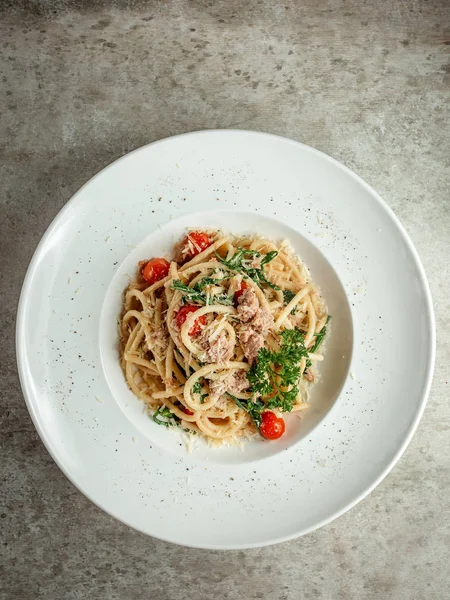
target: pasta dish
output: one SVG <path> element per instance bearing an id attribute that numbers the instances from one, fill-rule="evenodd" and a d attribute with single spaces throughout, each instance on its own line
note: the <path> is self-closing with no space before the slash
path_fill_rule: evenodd
<path id="1" fill-rule="evenodd" d="M 197 434 L 218 445 L 260 436 L 270 440 L 280 438 L 285 432 L 283 413 L 298 412 L 308 408 L 309 389 L 318 377 L 317 365 L 324 359 L 319 350 L 325 336 L 330 318 L 325 305 L 305 266 L 286 241 L 275 242 L 256 236 L 239 237 L 227 235 L 219 231 L 195 231 L 190 232 L 176 245 L 170 258 L 153 258 L 139 263 L 136 277 L 125 291 L 119 328 L 121 364 L 129 387 L 145 404 L 155 423 L 167 427 L 178 426 L 189 433 Z"/>

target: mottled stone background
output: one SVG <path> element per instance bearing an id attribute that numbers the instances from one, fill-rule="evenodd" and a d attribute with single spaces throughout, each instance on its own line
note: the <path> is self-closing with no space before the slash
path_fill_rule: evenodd
<path id="1" fill-rule="evenodd" d="M 450 226 L 449 197 L 450 3 L 446 0 L 319 0 L 119 1 L 21 0 L 0 3 L 1 283 L 1 387 L 0 594 L 2 599 L 191 599 L 358 599 L 443 600 L 449 597 L 450 528 L 449 291 Z M 177 133 L 204 128 L 240 128 L 262 130 L 292 137 L 327 152 L 357 172 L 383 196 L 405 225 L 422 258 L 431 285 L 437 317 L 438 349 L 435 376 L 428 406 L 417 433 L 398 466 L 371 495 L 339 520 L 301 539 L 270 548 L 249 551 L 216 552 L 185 549 L 145 537 L 116 522 L 87 501 L 63 476 L 43 447 L 28 416 L 17 378 L 14 350 L 15 311 L 22 280 L 36 244 L 54 216 L 81 184 L 114 159 L 148 142 Z"/>

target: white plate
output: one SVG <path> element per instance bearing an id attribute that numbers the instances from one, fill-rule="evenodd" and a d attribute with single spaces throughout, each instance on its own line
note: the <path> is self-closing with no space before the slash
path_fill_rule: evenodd
<path id="1" fill-rule="evenodd" d="M 395 464 L 414 432 L 426 402 L 434 361 L 434 321 L 429 289 L 418 256 L 397 219 L 373 190 L 346 168 L 324 154 L 293 141 L 255 132 L 209 131 L 170 138 L 135 151 L 105 169 L 81 189 L 55 219 L 37 249 L 26 276 L 19 305 L 17 332 L 18 364 L 23 391 L 36 428 L 59 467 L 86 496 L 110 514 L 142 532 L 180 544 L 208 548 L 245 548 L 283 541 L 311 531 L 345 512 L 374 488 Z M 290 420 L 284 442 L 249 444 L 242 451 L 231 449 L 212 450 L 203 445 L 188 455 L 177 433 L 156 426 L 143 412 L 140 403 L 128 392 L 116 362 L 115 317 L 120 306 L 120 292 L 138 259 L 162 252 L 186 226 L 218 225 L 229 231 L 259 231 L 274 238 L 287 236 L 307 263 L 322 290 L 334 317 L 320 383 L 314 392 L 310 414 L 301 422 Z"/>

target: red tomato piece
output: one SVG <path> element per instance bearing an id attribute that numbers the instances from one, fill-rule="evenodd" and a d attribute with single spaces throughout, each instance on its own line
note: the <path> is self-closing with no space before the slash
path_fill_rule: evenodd
<path id="1" fill-rule="evenodd" d="M 180 407 L 183 412 L 188 415 L 192 416 L 194 413 L 190 410 L 187 408 L 183 406 Z"/>
<path id="2" fill-rule="evenodd" d="M 244 282 L 246 281 L 242 281 L 239 289 L 237 289 L 234 295 L 234 300 L 236 304 L 238 300 L 244 291 L 244 290 L 248 288 L 248 285 Z"/>
<path id="3" fill-rule="evenodd" d="M 192 258 L 203 251 L 207 248 L 213 243 L 210 237 L 207 233 L 200 231 L 194 231 L 189 233 L 184 242 L 185 246 L 189 246 L 190 249 L 186 256 L 188 259 Z"/>
<path id="4" fill-rule="evenodd" d="M 170 264 L 166 259 L 162 258 L 153 258 L 146 263 L 141 270 L 141 274 L 144 280 L 151 285 L 167 276 L 169 272 Z"/>
<path id="5" fill-rule="evenodd" d="M 285 423 L 283 419 L 278 417 L 271 411 L 266 411 L 262 413 L 262 423 L 260 427 L 260 432 L 263 437 L 270 440 L 274 440 L 280 438 L 284 434 L 285 430 Z"/>
<path id="6" fill-rule="evenodd" d="M 185 305 L 178 311 L 175 318 L 178 328 L 181 328 L 189 314 L 197 311 L 200 307 L 193 305 Z M 202 315 L 197 319 L 195 320 L 193 325 L 189 332 L 189 335 L 194 336 L 200 334 L 202 329 L 202 325 L 206 325 L 207 321 L 206 315 Z"/>

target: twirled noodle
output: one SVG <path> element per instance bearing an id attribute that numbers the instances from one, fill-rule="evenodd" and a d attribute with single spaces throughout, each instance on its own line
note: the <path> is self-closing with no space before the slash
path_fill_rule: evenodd
<path id="1" fill-rule="evenodd" d="M 176 247 L 170 264 L 163 259 L 157 277 L 144 280 L 142 263 L 135 281 L 131 282 L 125 292 L 119 330 L 121 363 L 130 389 L 145 403 L 157 423 L 168 426 L 177 424 L 187 431 L 202 436 L 215 443 L 229 443 L 240 438 L 251 438 L 257 433 L 251 411 L 253 403 L 268 403 L 273 397 L 255 391 L 246 376 L 259 361 L 259 349 L 264 348 L 273 353 L 280 352 L 283 331 L 295 329 L 302 333 L 305 351 L 298 364 L 299 379 L 297 384 L 295 401 L 289 410 L 300 412 L 307 408 L 310 386 L 318 376 L 314 365 L 323 360 L 323 355 L 317 352 L 318 340 L 322 341 L 329 318 L 323 300 L 312 282 L 307 268 L 295 255 L 287 242 L 278 243 L 259 237 L 233 237 L 214 232 L 189 233 L 184 245 Z M 276 364 L 273 373 L 277 376 Z"/>

